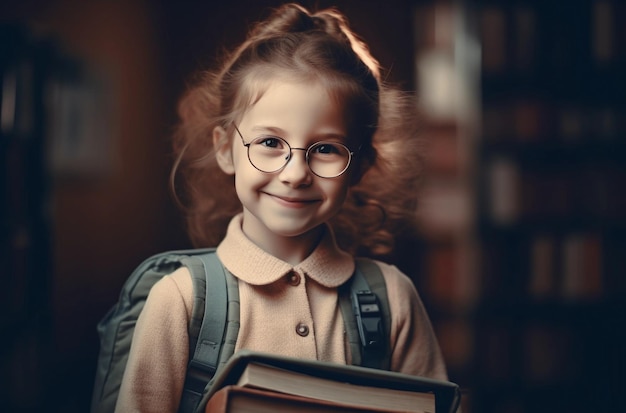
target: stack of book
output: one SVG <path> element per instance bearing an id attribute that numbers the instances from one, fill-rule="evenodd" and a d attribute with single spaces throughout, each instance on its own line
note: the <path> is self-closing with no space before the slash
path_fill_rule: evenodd
<path id="1" fill-rule="evenodd" d="M 452 413 L 457 410 L 460 400 L 458 386 L 453 383 L 374 369 L 298 359 L 255 352 L 243 351 L 236 353 L 216 379 L 207 398 L 206 413 L 258 413 L 287 411 L 292 412 L 330 412 L 353 413 L 373 412 L 386 413 L 408 412 L 431 413 L 437 412 Z"/>

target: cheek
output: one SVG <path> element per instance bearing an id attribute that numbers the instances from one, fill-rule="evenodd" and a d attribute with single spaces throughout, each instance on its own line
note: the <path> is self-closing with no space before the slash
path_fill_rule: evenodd
<path id="1" fill-rule="evenodd" d="M 344 202 L 347 196 L 349 188 L 349 183 L 348 179 L 344 178 L 340 181 L 334 182 L 329 182 L 326 186 L 325 191 L 333 203 L 336 204 L 336 207 L 340 207 Z"/>
<path id="2" fill-rule="evenodd" d="M 235 188 L 240 198 L 245 197 L 249 197 L 251 192 L 255 192 L 267 184 L 267 179 L 266 175 L 260 172 L 251 165 L 247 158 L 246 153 L 236 156 L 234 160 L 235 168 Z"/>
<path id="3" fill-rule="evenodd" d="M 256 170 L 253 170 L 244 163 L 240 163 L 236 168 L 235 177 L 235 186 L 238 193 L 242 192 L 249 191 L 256 188 L 260 184 L 257 175 Z"/>
<path id="4" fill-rule="evenodd" d="M 235 172 L 235 179 L 244 183 L 248 180 L 255 180 L 255 176 L 258 171 L 253 167 L 249 161 L 247 156 L 247 152 L 246 148 L 240 145 L 239 147 L 234 148 L 233 153 L 233 161 Z"/>
<path id="5" fill-rule="evenodd" d="M 232 154 L 234 167 L 237 172 L 242 169 L 246 167 L 246 163 L 248 163 L 247 152 L 246 148 L 241 145 L 236 145 L 233 147 Z"/>

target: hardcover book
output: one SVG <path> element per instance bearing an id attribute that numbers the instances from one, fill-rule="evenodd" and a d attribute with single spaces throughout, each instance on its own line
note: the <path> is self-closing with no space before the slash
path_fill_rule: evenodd
<path id="1" fill-rule="evenodd" d="M 236 353 L 219 373 L 208 395 L 207 413 L 231 412 L 236 413 L 250 411 L 240 407 L 259 405 L 257 412 L 262 406 L 269 406 L 270 411 L 275 411 L 279 405 L 290 411 L 316 412 L 321 411 L 356 412 L 390 412 L 455 413 L 461 400 L 458 385 L 450 382 L 363 367 L 300 359 L 244 350 Z"/>

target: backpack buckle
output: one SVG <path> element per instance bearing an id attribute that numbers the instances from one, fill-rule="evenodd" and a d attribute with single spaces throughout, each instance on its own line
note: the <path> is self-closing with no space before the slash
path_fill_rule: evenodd
<path id="1" fill-rule="evenodd" d="M 184 388 L 185 390 L 197 395 L 202 395 L 206 386 L 215 374 L 216 368 L 207 364 L 192 359 L 188 366 Z"/>
<path id="2" fill-rule="evenodd" d="M 363 348 L 368 349 L 376 349 L 382 347 L 384 335 L 382 323 L 382 315 L 377 296 L 369 290 L 353 292 L 352 300 L 360 338 Z"/>

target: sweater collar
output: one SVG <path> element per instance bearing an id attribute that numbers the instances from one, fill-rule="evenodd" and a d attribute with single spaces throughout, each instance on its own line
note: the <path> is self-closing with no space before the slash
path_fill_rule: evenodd
<path id="1" fill-rule="evenodd" d="M 328 226 L 322 239 L 313 252 L 299 264 L 294 266 L 267 253 L 247 238 L 242 229 L 242 214 L 238 214 L 231 221 L 228 227 L 226 236 L 217 248 L 217 253 L 224 266 L 236 277 L 252 285 L 264 285 L 272 283 L 294 271 L 306 275 L 325 287 L 334 288 L 346 282 L 354 271 L 355 265 L 352 257 L 337 246 L 332 228 Z"/>

